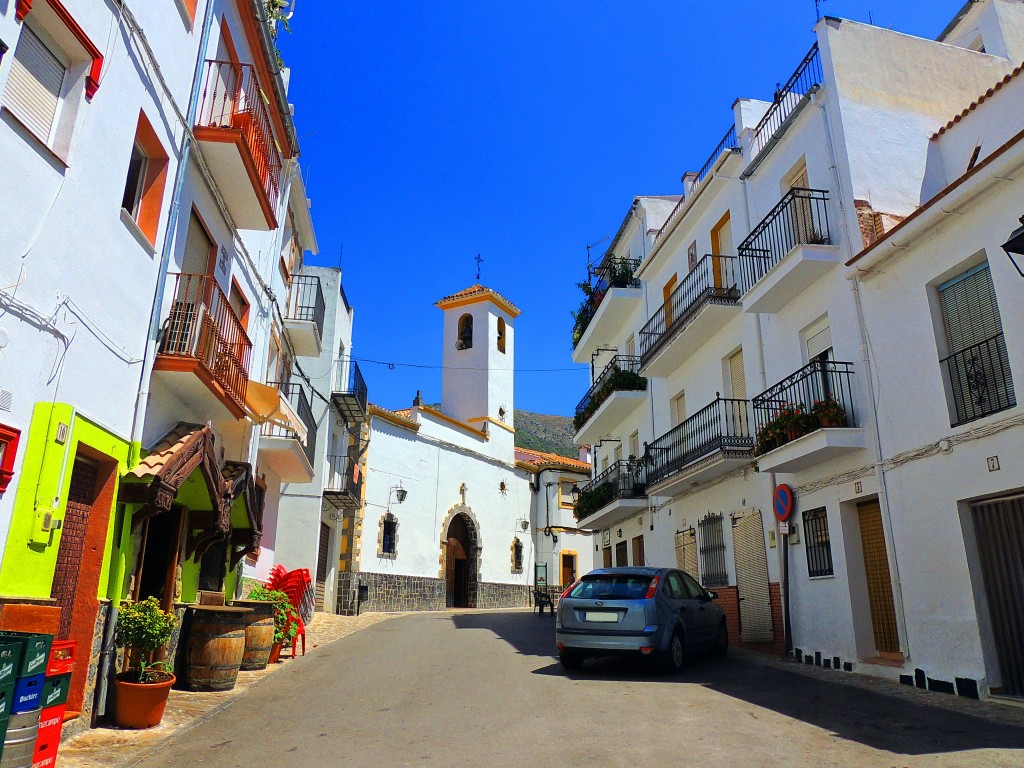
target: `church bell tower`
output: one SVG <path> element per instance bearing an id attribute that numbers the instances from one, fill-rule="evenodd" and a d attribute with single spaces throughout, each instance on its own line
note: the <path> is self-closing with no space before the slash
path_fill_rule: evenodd
<path id="1" fill-rule="evenodd" d="M 521 313 L 514 305 L 495 291 L 478 284 L 440 300 L 436 305 L 444 312 L 442 395 L 442 411 L 448 416 L 481 429 L 488 420 L 513 428 L 514 350 L 514 320 Z"/>

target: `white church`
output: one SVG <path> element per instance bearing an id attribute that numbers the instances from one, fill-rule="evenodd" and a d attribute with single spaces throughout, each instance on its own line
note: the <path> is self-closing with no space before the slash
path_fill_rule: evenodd
<path id="1" fill-rule="evenodd" d="M 439 300 L 436 305 L 444 312 L 442 399 L 440 408 L 428 407 L 418 393 L 410 409 L 391 410 L 371 405 L 365 459 L 365 492 L 361 524 L 356 525 L 351 571 L 343 581 L 363 610 L 442 610 L 446 608 L 500 608 L 532 605 L 534 588 L 553 593 L 593 567 L 596 538 L 578 527 L 573 512 L 573 490 L 589 480 L 589 456 L 573 458 L 516 448 L 514 414 L 515 320 L 521 312 L 500 294 L 479 284 Z"/>

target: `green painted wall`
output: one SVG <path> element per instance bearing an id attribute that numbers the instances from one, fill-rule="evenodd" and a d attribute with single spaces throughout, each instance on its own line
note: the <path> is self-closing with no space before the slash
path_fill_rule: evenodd
<path id="1" fill-rule="evenodd" d="M 0 595 L 15 597 L 49 598 L 62 530 L 43 530 L 44 515 L 49 512 L 55 520 L 63 520 L 74 458 L 80 446 L 86 446 L 117 461 L 117 478 L 127 471 L 130 448 L 129 442 L 105 430 L 74 411 L 73 406 L 61 403 L 36 403 L 25 444 L 25 452 L 17 487 L 11 523 L 0 567 Z M 120 598 L 126 554 L 119 551 L 112 533 L 122 518 L 112 510 L 107 533 L 98 598 Z M 60 422 L 70 426 L 65 445 L 57 444 L 56 435 Z"/>

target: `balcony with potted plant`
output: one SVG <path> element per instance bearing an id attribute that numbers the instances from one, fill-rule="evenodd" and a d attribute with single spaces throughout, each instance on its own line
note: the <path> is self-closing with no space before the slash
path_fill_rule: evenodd
<path id="1" fill-rule="evenodd" d="M 756 451 L 760 471 L 796 472 L 865 447 L 864 430 L 857 425 L 852 389 L 853 367 L 851 363 L 817 359 L 751 400 L 756 428 Z"/>
<path id="2" fill-rule="evenodd" d="M 630 457 L 630 459 L 617 461 L 580 489 L 580 496 L 574 507 L 574 513 L 582 528 L 598 528 L 610 526 L 647 508 L 646 467 L 642 460 Z"/>
<path id="3" fill-rule="evenodd" d="M 601 372 L 576 408 L 574 419 L 575 435 L 574 444 L 587 444 L 595 442 L 600 435 L 615 431 L 616 427 L 646 400 L 647 379 L 639 374 L 640 358 L 633 356 L 617 355 Z"/>
<path id="4" fill-rule="evenodd" d="M 573 336 L 573 360 L 578 363 L 588 362 L 594 351 L 606 341 L 617 334 L 642 296 L 641 283 L 635 276 L 635 271 L 639 266 L 639 260 L 618 257 L 611 255 L 604 259 L 588 281 L 577 284 L 585 296 L 578 309 L 571 313 L 574 319 Z"/>

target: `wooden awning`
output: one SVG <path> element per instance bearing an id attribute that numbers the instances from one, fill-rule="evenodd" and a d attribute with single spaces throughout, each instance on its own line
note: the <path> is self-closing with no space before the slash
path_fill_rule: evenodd
<path id="1" fill-rule="evenodd" d="M 144 505 L 133 517 L 133 522 L 140 522 L 158 514 L 169 512 L 181 486 L 196 469 L 200 469 L 209 493 L 213 509 L 218 509 L 223 495 L 223 481 L 216 456 L 213 432 L 209 426 L 180 423 L 162 438 L 136 467 L 125 475 L 120 487 L 118 500 L 123 503 Z M 223 521 L 224 534 L 228 531 L 227 521 Z"/>

